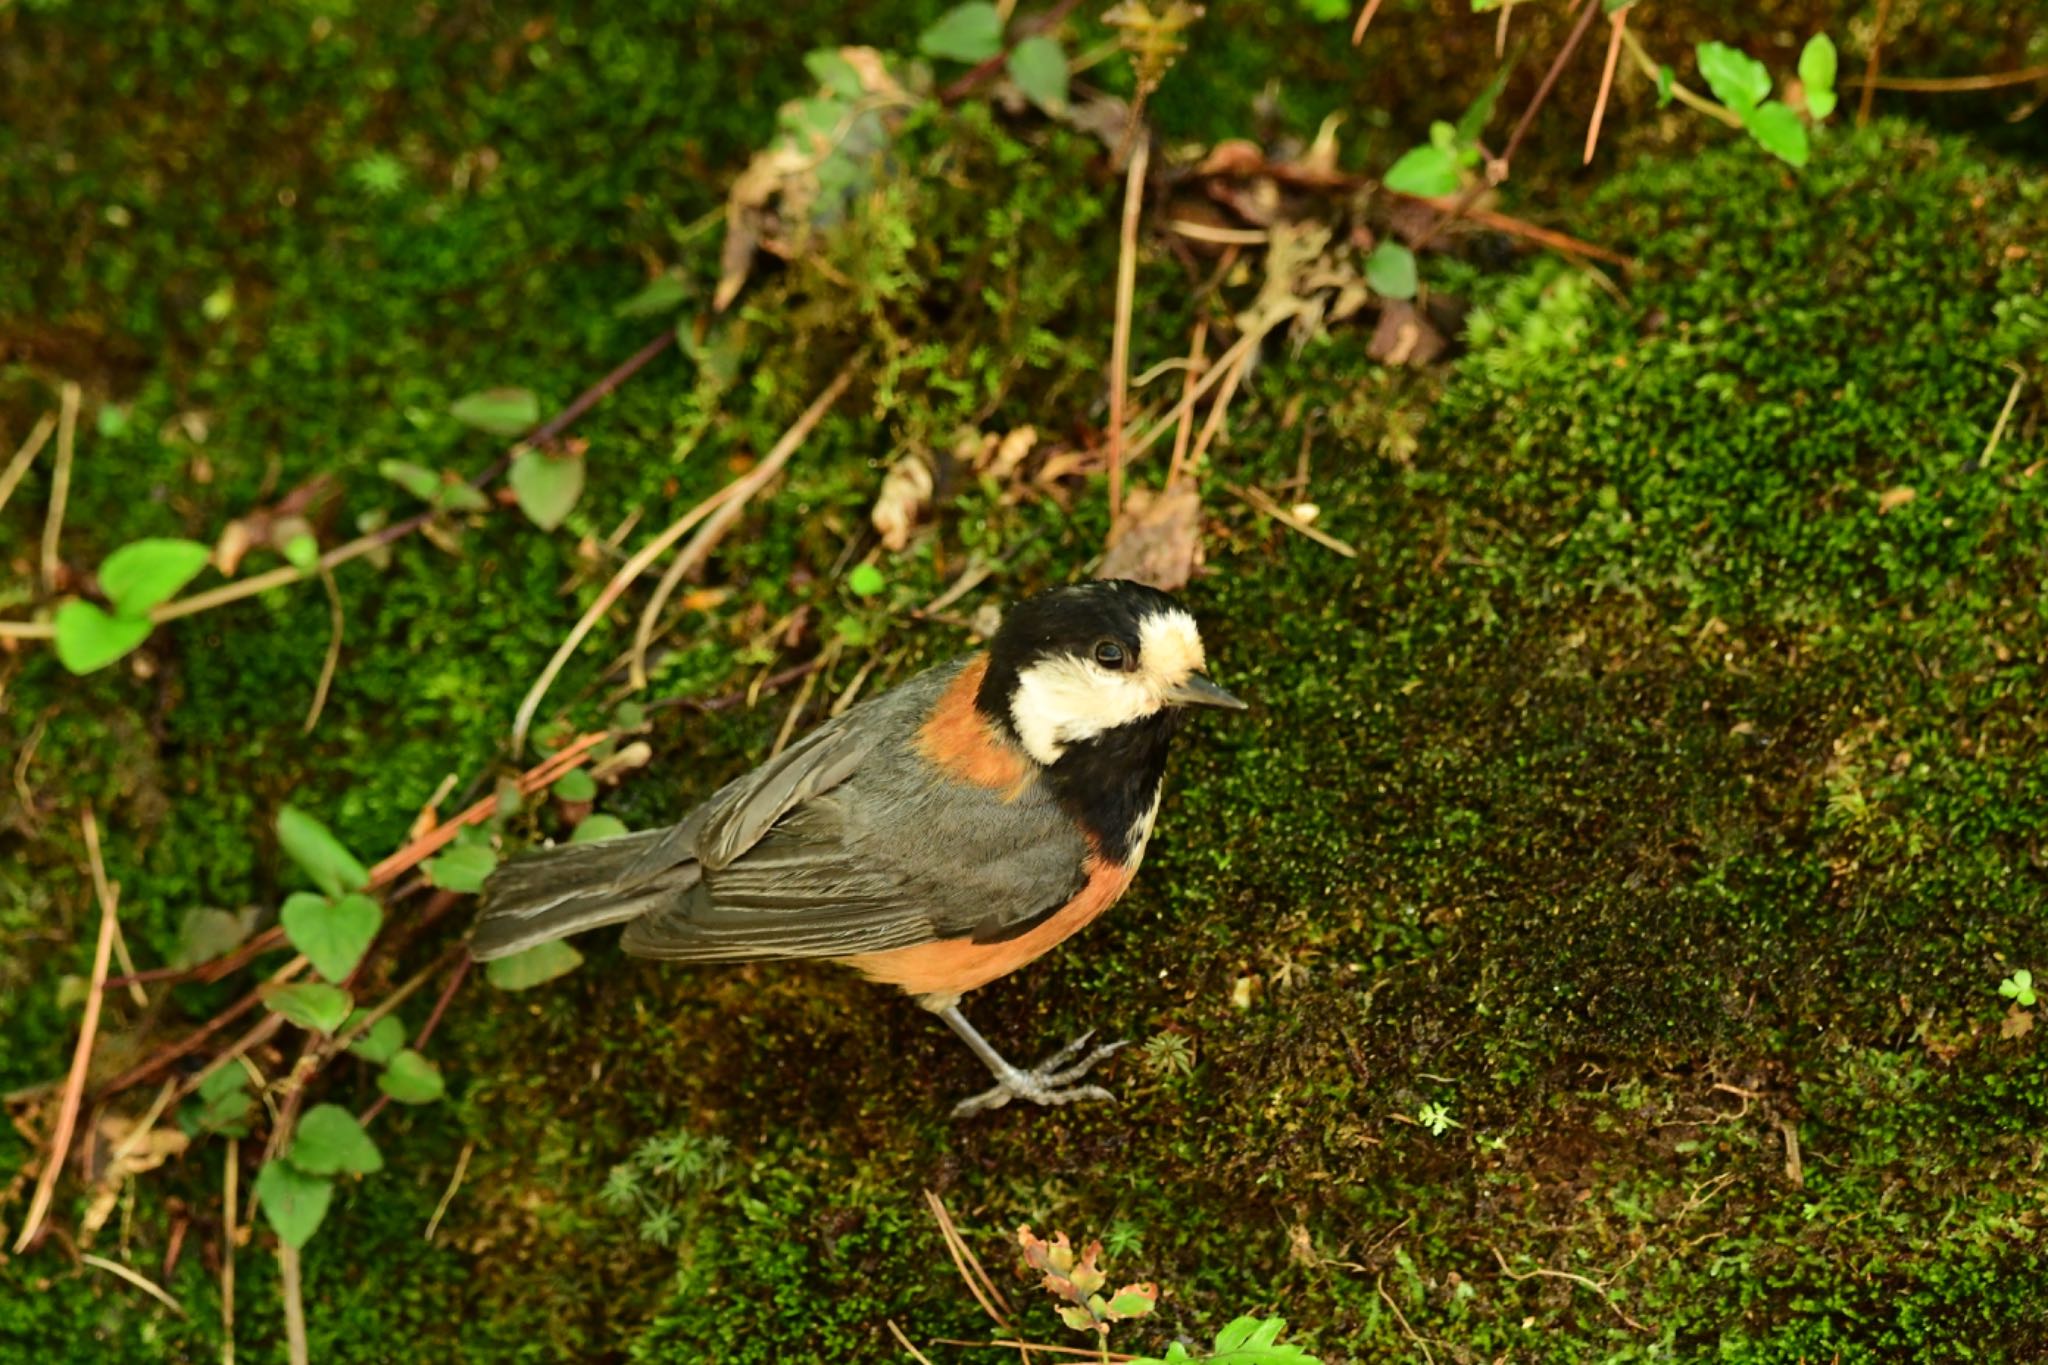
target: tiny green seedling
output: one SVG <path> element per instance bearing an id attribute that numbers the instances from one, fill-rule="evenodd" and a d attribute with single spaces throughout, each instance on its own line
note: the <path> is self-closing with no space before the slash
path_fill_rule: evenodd
<path id="1" fill-rule="evenodd" d="M 1794 167 L 1804 167 L 1811 156 L 1807 124 L 1789 102 L 1768 99 L 1773 85 L 1766 67 L 1738 49 L 1716 42 L 1699 43 L 1696 55 L 1700 71 L 1715 96 L 1762 147 Z M 1823 33 L 1808 41 L 1799 60 L 1800 95 L 1807 115 L 1815 122 L 1824 121 L 1836 107 L 1835 81 L 1838 59 L 1833 42 Z"/>
<path id="2" fill-rule="evenodd" d="M 1049 1241 L 1038 1238 L 1027 1224 L 1018 1230 L 1017 1237 L 1027 1265 L 1042 1273 L 1041 1286 L 1063 1302 L 1058 1311 L 1062 1321 L 1077 1331 L 1094 1331 L 1105 1353 L 1107 1337 L 1113 1323 L 1146 1317 L 1155 1309 L 1159 1292 L 1155 1283 L 1137 1282 L 1104 1296 L 1108 1277 L 1097 1265 L 1103 1249 L 1100 1241 L 1090 1242 L 1077 1256 L 1064 1233 L 1056 1232 Z"/>
<path id="3" fill-rule="evenodd" d="M 730 1144 L 720 1136 L 707 1137 L 685 1130 L 643 1141 L 628 1160 L 612 1167 L 598 1198 L 614 1212 L 638 1214 L 637 1233 L 642 1240 L 667 1249 L 688 1233 L 701 1199 L 726 1183 L 733 1174 Z"/>
<path id="4" fill-rule="evenodd" d="M 2031 971 L 2023 968 L 2015 971 L 2001 982 L 1999 988 L 2000 995 L 2011 1000 L 2021 1008 L 2030 1008 L 2035 1005 L 2037 998 Z"/>
<path id="5" fill-rule="evenodd" d="M 1452 1128 L 1463 1126 L 1450 1116 L 1450 1112 L 1442 1103 L 1432 1102 L 1422 1105 L 1417 1111 L 1416 1122 L 1429 1131 L 1433 1136 L 1440 1137 Z"/>

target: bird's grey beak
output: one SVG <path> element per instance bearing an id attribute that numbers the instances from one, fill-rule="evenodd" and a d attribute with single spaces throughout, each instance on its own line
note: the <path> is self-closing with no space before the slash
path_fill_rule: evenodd
<path id="1" fill-rule="evenodd" d="M 1167 692 L 1168 703 L 1183 706 L 1201 706 L 1240 711 L 1248 710 L 1248 704 L 1200 674 L 1190 674 L 1182 683 Z"/>

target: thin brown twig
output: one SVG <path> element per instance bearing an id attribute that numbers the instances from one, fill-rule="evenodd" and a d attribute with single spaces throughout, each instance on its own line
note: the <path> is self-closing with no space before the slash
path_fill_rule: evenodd
<path id="1" fill-rule="evenodd" d="M 28 1248 L 40 1235 L 67 1158 L 82 1102 L 105 991 L 117 912 L 117 900 L 112 895 L 101 901 L 100 927 L 79 1036 L 62 1096 L 48 1154 L 40 1172 L 27 1216 L 13 1248 L 17 1255 Z M 98 831 L 93 809 L 87 805 L 80 817 L 87 849 L 97 856 Z"/>
<path id="2" fill-rule="evenodd" d="M 50 497 L 41 546 L 40 569 L 44 590 L 56 592 L 59 566 L 59 543 L 67 506 L 74 452 L 77 419 L 82 393 L 77 382 L 66 381 L 60 390 L 60 415 Z"/>
<path id="3" fill-rule="evenodd" d="M 220 1276 L 221 1294 L 222 1365 L 234 1365 L 234 1318 L 236 1225 L 238 1220 L 239 1139 L 230 1136 L 227 1140 L 223 1179 L 223 1241 Z"/>
<path id="4" fill-rule="evenodd" d="M 1193 425 L 1191 405 L 1184 408 L 1176 430 L 1174 447 L 1165 486 L 1169 492 L 1176 486 L 1186 462 Z M 1184 400 L 1197 380 L 1206 359 L 1206 349 L 1209 326 L 1207 317 L 1197 320 L 1183 377 L 1182 395 Z"/>
<path id="5" fill-rule="evenodd" d="M 1904 92 L 1929 93 L 1963 93 L 1987 91 L 2048 79 L 2048 63 L 2013 71 L 1957 77 L 1881 77 L 1865 80 L 1868 88 Z"/>
<path id="6" fill-rule="evenodd" d="M 2019 371 L 2010 389 L 1985 447 L 1979 458 L 1979 465 L 1987 465 L 2001 442 L 2011 415 L 2026 381 L 2025 371 Z"/>
<path id="7" fill-rule="evenodd" d="M 1535 1277 L 1551 1278 L 1574 1283 L 1593 1290 L 1624 1323 L 1633 1330 L 1647 1334 L 1653 1334 L 1653 1329 L 1638 1321 L 1621 1308 L 1605 1285 L 1581 1274 L 1538 1266 L 1530 1271 L 1517 1273 L 1511 1270 L 1503 1254 L 1498 1247 L 1489 1246 L 1503 1273 L 1509 1279 L 1519 1282 Z"/>
<path id="8" fill-rule="evenodd" d="M 80 1253 L 80 1260 L 84 1263 L 106 1271 L 143 1290 L 172 1310 L 179 1318 L 187 1317 L 186 1311 L 180 1302 L 160 1286 L 133 1269 L 119 1262 L 91 1253 Z"/>
<path id="9" fill-rule="evenodd" d="M 1879 72 L 1884 35 L 1890 16 L 1893 0 L 1880 0 L 1862 84 L 1857 116 L 1857 128 L 1867 126 L 1871 116 Z"/>
<path id="10" fill-rule="evenodd" d="M 1241 487 L 1234 484 L 1226 484 L 1226 489 L 1257 511 L 1322 545 L 1345 558 L 1357 558 L 1357 551 L 1353 546 L 1315 527 L 1281 505 L 1263 490 L 1254 486 Z"/>
<path id="11" fill-rule="evenodd" d="M 1602 0 L 1586 0 L 1578 18 L 1531 100 L 1518 120 L 1498 160 L 1501 180 L 1505 178 L 1515 154 L 1527 136 L 1539 111 L 1549 96 L 1601 7 Z M 1478 198 L 1493 182 L 1492 176 L 1474 182 L 1458 199 L 1449 215 L 1434 222 L 1414 244 L 1413 249 L 1419 251 L 1428 246 L 1443 228 L 1466 215 Z"/>
<path id="12" fill-rule="evenodd" d="M 1367 31 L 1383 0 L 1366 0 L 1355 22 L 1351 37 L 1351 45 L 1355 47 L 1360 46 Z"/>
<path id="13" fill-rule="evenodd" d="M 1616 70 L 1626 28 L 1628 6 L 1624 5 L 1609 15 L 1611 31 L 1603 67 L 1603 72 L 1594 109 L 1589 126 L 1582 164 L 1590 165 L 1595 153 Z"/>
<path id="14" fill-rule="evenodd" d="M 278 1251 L 280 1271 L 280 1292 L 286 1329 L 289 1365 L 310 1365 L 310 1355 L 306 1327 L 298 1250 L 280 1240 Z"/>
<path id="15" fill-rule="evenodd" d="M 1015 1336 L 1021 1336 L 1013 1322 L 1014 1311 L 1007 1299 L 989 1276 L 970 1246 L 966 1242 L 943 1202 L 935 1193 L 927 1189 L 923 1193 L 941 1233 L 942 1239 L 960 1275 L 978 1304 L 1000 1329 Z M 1029 1365 L 1031 1348 L 1019 1342 L 1024 1364 Z"/>
<path id="16" fill-rule="evenodd" d="M 919 1365 L 933 1365 L 928 1357 L 913 1344 L 891 1317 L 885 1320 L 887 1327 L 897 1341 Z"/>
<path id="17" fill-rule="evenodd" d="M 330 638 L 311 704 L 301 732 L 310 736 L 316 726 L 329 694 L 340 656 L 345 622 L 342 598 L 332 572 L 323 567 L 319 575 L 328 599 L 330 611 Z"/>
<path id="18" fill-rule="evenodd" d="M 1425 1340 L 1410 1325 L 1394 1299 L 1384 1288 L 1384 1273 L 1376 1278 L 1376 1288 L 1380 1296 L 1392 1311 L 1397 1322 L 1405 1333 L 1419 1348 L 1427 1365 L 1433 1365 L 1433 1356 Z"/>
<path id="19" fill-rule="evenodd" d="M 462 1184 L 476 1145 L 474 1139 L 464 1143 L 449 1183 L 439 1201 L 423 1234 L 423 1240 L 431 1244 L 441 1222 Z"/>
<path id="20" fill-rule="evenodd" d="M 45 413 L 37 422 L 24 442 L 17 450 L 4 471 L 0 473 L 0 511 L 4 509 L 13 492 L 57 427 L 56 414 Z"/>
<path id="21" fill-rule="evenodd" d="M 1150 136 L 1141 131 L 1136 135 L 1127 170 L 1120 234 L 1110 374 L 1110 426 L 1108 452 L 1108 489 L 1111 538 L 1115 537 L 1122 518 L 1123 496 L 1124 429 L 1127 400 L 1130 331 L 1137 261 L 1137 234 L 1141 215 L 1150 147 Z"/>

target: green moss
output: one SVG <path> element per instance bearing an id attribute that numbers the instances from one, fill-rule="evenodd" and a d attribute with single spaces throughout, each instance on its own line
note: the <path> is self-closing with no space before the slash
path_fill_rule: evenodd
<path id="1" fill-rule="evenodd" d="M 1290 478 L 1312 414 L 1312 495 L 1349 561 L 1215 498 L 1210 574 L 1190 591 L 1223 677 L 1259 707 L 1190 741 L 1145 876 L 1111 921 L 970 1005 L 1002 1047 L 1024 1057 L 1088 1026 L 1188 1042 L 1192 1075 L 1115 1062 L 1118 1107 L 943 1122 L 978 1068 L 914 1005 L 808 966 L 661 970 L 594 943 L 584 970 L 531 996 L 463 996 L 433 1043 L 456 1099 L 379 1120 L 388 1171 L 347 1189 L 306 1261 L 316 1358 L 775 1360 L 882 1357 L 892 1319 L 915 1339 L 987 1331 L 939 1244 L 919 1191 L 939 1191 L 1039 1339 L 1070 1341 L 1005 1245 L 1017 1223 L 1123 1237 L 1111 1268 L 1167 1286 L 1160 1316 L 1118 1344 L 1148 1348 L 1252 1310 L 1283 1312 L 1330 1359 L 1410 1359 L 1414 1330 L 1444 1358 L 1772 1360 L 2040 1354 L 2039 1036 L 2001 1038 L 1997 981 L 2039 947 L 2040 667 L 2041 411 L 2029 388 L 1993 460 L 1980 453 L 2010 381 L 2004 361 L 2038 357 L 2043 313 L 2039 178 L 1899 125 L 1826 139 L 1800 179 L 1734 141 L 1699 159 L 1644 157 L 1574 220 L 1641 259 L 1623 304 L 1544 263 L 1504 286 L 1474 278 L 1484 310 L 1449 381 L 1379 373 L 1348 331 L 1256 370 L 1218 464 L 1234 482 Z M 66 549 L 81 566 L 134 534 L 200 533 L 320 470 L 342 479 L 330 542 L 404 497 L 373 474 L 385 454 L 473 471 L 495 452 L 442 415 L 460 393 L 509 381 L 558 404 L 645 338 L 610 311 L 643 277 L 626 246 L 714 274 L 713 243 L 684 236 L 801 77 L 784 55 L 824 39 L 809 21 L 679 7 L 621 16 L 368 5 L 284 8 L 252 25 L 205 4 L 156 29 L 94 24 L 88 8 L 20 24 L 44 94 L 6 99 L 2 248 L 72 242 L 76 260 L 0 279 L 5 354 L 56 365 L 133 410 L 125 432 L 84 443 Z M 267 828 L 289 794 L 371 858 L 393 847 L 446 773 L 487 782 L 516 700 L 614 563 L 593 548 L 639 508 L 642 534 L 725 481 L 851 355 L 869 368 L 715 570 L 737 592 L 653 662 L 663 693 L 722 692 L 782 659 L 740 650 L 793 611 L 888 631 L 873 688 L 961 645 L 961 631 L 907 619 L 978 551 L 1002 560 L 991 601 L 1071 573 L 1102 541 L 1099 488 L 1064 508 L 964 482 L 871 607 L 831 585 L 888 456 L 1026 422 L 1078 438 L 1099 392 L 1117 192 L 1082 139 L 968 108 L 905 129 L 904 166 L 823 261 L 764 273 L 733 334 L 738 383 L 663 361 L 587 419 L 593 487 L 564 533 L 542 537 L 504 513 L 340 575 L 348 632 L 333 698 L 311 738 L 299 734 L 328 632 L 322 596 L 289 590 L 160 632 L 147 664 L 72 681 L 39 652 L 7 664 L 9 751 L 47 719 L 28 781 L 58 799 L 1 877 L 0 995 L 0 1089 L 55 1075 L 73 1034 L 52 979 L 88 961 L 88 899 L 72 811 L 95 803 L 137 957 L 160 960 L 190 906 L 272 904 L 290 882 Z M 146 1184 L 131 1237 L 144 1267 L 167 1241 L 174 1191 L 194 1217 L 171 1289 L 192 1322 L 47 1253 L 0 1265 L 0 1346 L 133 1360 L 213 1356 L 218 1146 Z M 1168 133 L 1242 132 L 1268 73 L 1298 134 L 1359 78 L 1335 25 L 1311 52 L 1272 6 L 1218 11 L 1155 105 Z M 783 722 L 784 696 L 722 714 L 657 713 L 657 764 L 603 801 L 637 825 L 671 817 L 759 756 Z M 607 1172 L 649 1136 L 683 1129 L 730 1140 L 739 1169 L 673 1251 L 649 1244 L 599 1197 Z M 1164 254 L 1143 271 L 1138 355 L 1179 353 L 1191 303 Z M 240 1359 L 283 1358 L 263 1237 L 241 1256 Z M 599 721 L 624 618 L 595 637 L 551 694 L 577 725 Z M 857 35 L 895 46 L 935 5 L 857 15 Z M 473 1159 L 432 1244 L 420 1237 L 467 1142 Z M 46 403 L 20 367 L 5 377 L 9 415 Z M 381 195 L 354 168 L 380 154 L 404 173 Z M 353 1061 L 328 1083 L 339 1102 L 369 1097 Z M 232 985 L 173 997 L 193 1016 L 223 1004 Z M 23 493 L 4 530 L 32 540 L 36 499 Z M 228 280 L 236 309 L 209 324 L 199 302 Z M 1428 1104 L 1460 1125 L 1435 1136 L 1411 1121 Z M 514 833 L 560 832 L 538 809 Z"/>

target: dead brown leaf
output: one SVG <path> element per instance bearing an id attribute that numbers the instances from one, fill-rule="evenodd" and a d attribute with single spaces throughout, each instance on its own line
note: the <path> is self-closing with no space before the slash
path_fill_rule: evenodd
<path id="1" fill-rule="evenodd" d="M 1902 485 L 1893 487 L 1883 492 L 1878 498 L 1878 510 L 1880 514 L 1887 514 L 1897 508 L 1913 502 L 1918 496 L 1915 487 Z"/>
<path id="2" fill-rule="evenodd" d="M 871 512 L 871 520 L 886 549 L 893 553 L 900 552 L 908 546 L 913 528 L 929 508 L 934 490 L 933 476 L 929 467 L 921 457 L 913 454 L 898 459 L 885 474 L 877 500 Z"/>
<path id="3" fill-rule="evenodd" d="M 2023 1010 L 2016 1004 L 2010 1007 L 2000 1026 L 2000 1038 L 2009 1040 L 2026 1036 L 2032 1030 L 2035 1020 L 2033 1013 Z"/>
<path id="4" fill-rule="evenodd" d="M 1186 484 L 1158 492 L 1143 487 L 1133 488 L 1126 500 L 1123 519 L 1098 572 L 1101 577 L 1132 579 L 1169 592 L 1187 585 L 1200 558 L 1202 515 L 1201 495 L 1190 485 Z"/>
<path id="5" fill-rule="evenodd" d="M 90 1191 L 87 1208 L 81 1226 L 81 1242 L 88 1242 L 107 1223 L 117 1205 L 123 1185 L 129 1178 L 156 1169 L 186 1149 L 190 1141 L 176 1125 L 157 1125 L 138 1133 L 139 1121 L 125 1116 L 108 1115 L 99 1122 L 99 1148 L 107 1154 L 106 1162 Z"/>
<path id="6" fill-rule="evenodd" d="M 1445 349 L 1446 341 L 1409 301 L 1393 300 L 1385 303 L 1367 351 L 1370 358 L 1389 365 L 1419 367 L 1428 365 L 1439 357 Z"/>

